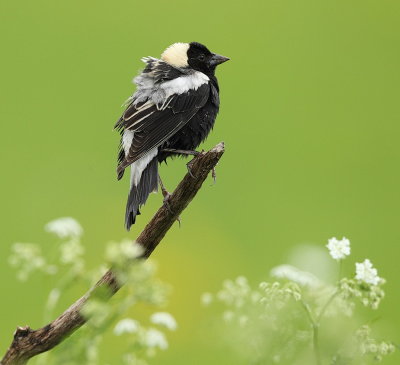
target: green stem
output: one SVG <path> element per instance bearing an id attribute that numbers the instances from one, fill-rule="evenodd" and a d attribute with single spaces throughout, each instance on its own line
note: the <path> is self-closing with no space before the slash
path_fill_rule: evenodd
<path id="1" fill-rule="evenodd" d="M 329 298 L 321 310 L 318 316 L 317 317 L 317 323 L 319 324 L 322 318 L 322 317 L 329 306 L 338 294 L 339 294 L 340 290 L 340 282 L 342 271 L 343 264 L 343 260 L 339 260 L 338 280 L 338 286 L 331 296 Z"/>
<path id="2" fill-rule="evenodd" d="M 321 361 L 319 345 L 319 338 L 318 340 L 319 332 L 319 326 L 318 324 L 314 324 L 313 327 L 313 346 L 316 363 L 317 365 L 321 365 Z"/>
<path id="3" fill-rule="evenodd" d="M 316 365 L 322 365 L 321 359 L 319 343 L 319 329 L 322 318 L 330 304 L 331 304 L 340 291 L 339 285 L 341 277 L 342 271 L 342 259 L 339 263 L 338 278 L 338 286 L 331 296 L 330 296 L 318 315 L 317 315 L 315 320 L 308 304 L 301 300 L 300 301 L 302 305 L 305 310 L 310 323 L 312 327 L 313 335 L 313 348 L 315 359 Z"/>
<path id="4" fill-rule="evenodd" d="M 321 361 L 319 345 L 319 322 L 316 322 L 313 316 L 310 308 L 308 304 L 301 300 L 301 303 L 306 312 L 306 313 L 311 325 L 313 333 L 313 348 L 316 364 L 317 365 L 321 365 Z"/>
<path id="5" fill-rule="evenodd" d="M 338 282 L 340 282 L 342 272 L 343 264 L 343 260 L 339 260 L 339 264 L 338 277 Z"/>
<path id="6" fill-rule="evenodd" d="M 329 298 L 325 304 L 322 308 L 318 316 L 317 317 L 317 323 L 319 324 L 322 318 L 325 313 L 325 312 L 334 299 L 339 293 L 339 289 L 336 289 L 332 295 Z"/>

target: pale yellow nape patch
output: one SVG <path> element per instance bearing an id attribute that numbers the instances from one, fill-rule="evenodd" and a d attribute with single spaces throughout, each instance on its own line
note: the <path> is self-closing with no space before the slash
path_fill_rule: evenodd
<path id="1" fill-rule="evenodd" d="M 173 66 L 178 67 L 184 67 L 188 66 L 188 61 L 187 52 L 189 48 L 189 44 L 187 43 L 175 43 L 170 46 L 162 53 L 161 58 L 164 61 Z"/>

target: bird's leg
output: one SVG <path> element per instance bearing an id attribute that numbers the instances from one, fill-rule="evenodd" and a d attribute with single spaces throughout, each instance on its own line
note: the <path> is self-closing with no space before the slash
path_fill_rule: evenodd
<path id="1" fill-rule="evenodd" d="M 196 156 L 201 155 L 204 151 L 203 149 L 201 152 L 189 150 L 171 149 L 163 149 L 162 152 L 168 152 L 181 154 L 188 155 Z M 190 176 L 194 178 L 194 176 L 192 173 L 192 168 L 195 158 L 194 158 L 186 164 L 188 172 L 190 175 Z"/>
<path id="2" fill-rule="evenodd" d="M 167 209 L 172 213 L 171 208 L 170 210 L 169 200 L 171 195 L 170 194 L 166 189 L 164 185 L 160 176 L 161 175 L 158 175 L 158 179 L 161 190 L 163 197 L 163 202 Z"/>
<path id="3" fill-rule="evenodd" d="M 162 149 L 161 153 L 162 152 L 168 152 L 182 154 L 188 155 L 197 156 L 203 153 L 205 151 L 200 152 L 192 150 L 186 150 L 174 149 L 170 149 L 166 148 L 168 149 Z"/>
<path id="4" fill-rule="evenodd" d="M 169 200 L 171 196 L 171 195 L 166 189 L 159 174 L 158 175 L 158 179 L 159 183 L 163 196 L 163 203 L 170 213 L 173 214 L 173 213 L 170 207 Z M 178 216 L 177 220 L 179 224 L 179 227 L 181 224 L 181 220 L 179 216 Z"/>

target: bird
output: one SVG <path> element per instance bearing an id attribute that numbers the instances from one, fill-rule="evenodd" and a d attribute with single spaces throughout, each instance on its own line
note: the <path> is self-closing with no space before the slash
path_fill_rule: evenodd
<path id="1" fill-rule="evenodd" d="M 203 44 L 196 42 L 185 43 L 179 42 L 171 45 L 165 49 L 160 58 L 146 57 L 141 59 L 145 64 L 145 68 L 132 80 L 137 89 L 124 104 L 125 110 L 114 126 L 121 136 L 118 155 L 117 176 L 118 181 L 123 177 L 125 169 L 130 167 L 130 185 L 125 214 L 125 227 L 129 231 L 141 209 L 151 192 L 157 192 L 159 182 L 165 198 L 169 195 L 163 185 L 158 173 L 158 165 L 170 157 L 196 154 L 196 149 L 207 137 L 214 125 L 220 104 L 218 80 L 215 75 L 216 67 L 229 60 L 229 58 L 212 52 Z"/>

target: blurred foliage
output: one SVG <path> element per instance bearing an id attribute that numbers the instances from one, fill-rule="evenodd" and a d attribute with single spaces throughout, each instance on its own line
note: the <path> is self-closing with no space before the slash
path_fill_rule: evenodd
<path id="1" fill-rule="evenodd" d="M 148 306 L 159 307 L 165 304 L 168 291 L 168 287 L 155 278 L 155 266 L 151 261 L 136 260 L 143 252 L 140 246 L 128 240 L 120 242 L 111 242 L 107 247 L 105 258 L 108 267 L 113 267 L 113 271 L 120 286 L 123 286 L 118 300 L 109 300 L 109 294 L 104 292 L 109 288 L 99 287 L 92 291 L 89 299 L 80 313 L 87 318 L 87 323 L 75 333 L 52 351 L 42 354 L 31 361 L 38 365 L 52 364 L 75 365 L 97 365 L 104 363 L 99 352 L 106 332 L 115 324 L 114 335 L 127 337 L 126 349 L 114 359 L 115 363 L 130 365 L 147 365 L 146 359 L 155 355 L 158 349 L 164 350 L 168 349 L 168 342 L 163 332 L 156 328 L 143 326 L 139 321 L 128 318 L 120 319 L 130 310 L 139 303 L 144 303 Z M 13 251 L 8 262 L 17 269 L 17 277 L 22 281 L 27 281 L 36 271 L 41 274 L 56 275 L 59 279 L 55 287 L 51 289 L 44 307 L 44 324 L 48 323 L 53 319 L 55 307 L 69 289 L 81 281 L 93 286 L 106 271 L 103 265 L 96 270 L 89 270 L 82 255 L 84 251 L 81 239 L 84 230 L 77 221 L 69 217 L 52 220 L 45 226 L 46 230 L 56 235 L 60 241 L 58 245 L 60 256 L 51 264 L 52 270 L 45 270 L 49 258 L 41 254 L 38 244 L 28 243 L 17 243 L 13 245 Z M 173 330 L 177 327 L 176 321 L 170 313 L 156 312 L 149 318 L 152 323 Z"/>
<path id="2" fill-rule="evenodd" d="M 330 364 L 343 365 L 358 364 L 362 365 L 377 363 L 395 351 L 396 345 L 389 341 L 374 339 L 370 325 L 372 321 L 358 312 L 356 304 L 360 303 L 364 306 L 376 310 L 384 296 L 382 287 L 385 283 L 369 260 L 356 264 L 356 274 L 354 278 L 340 277 L 340 271 L 343 259 L 350 254 L 350 242 L 347 238 L 339 241 L 334 238 L 329 241 L 328 246 L 331 256 L 338 261 L 339 280 L 333 285 L 310 273 L 290 265 L 281 265 L 271 269 L 272 282 L 261 282 L 255 289 L 250 285 L 246 277 L 240 276 L 233 280 L 225 280 L 221 289 L 216 294 L 206 293 L 202 295 L 203 304 L 209 305 L 214 301 L 222 304 L 222 317 L 227 326 L 218 329 L 221 335 L 231 347 L 232 351 L 242 358 L 242 363 L 257 364 L 286 364 L 290 365 L 303 364 Z M 338 255 L 338 251 L 343 250 L 342 241 L 346 241 L 346 249 L 342 255 Z"/>
<path id="3" fill-rule="evenodd" d="M 380 307 L 376 331 L 399 343 L 400 314 L 398 310 L 400 283 L 398 279 L 400 182 L 398 137 L 400 130 L 398 107 L 400 78 L 399 21 L 400 4 L 397 0 L 280 1 L 276 0 L 237 2 L 225 1 L 157 1 L 150 2 L 93 0 L 61 2 L 47 0 L 27 1 L 1 0 L 0 4 L 1 56 L 0 64 L 2 140 L 0 153 L 3 173 L 0 192 L 2 229 L 0 255 L 1 293 L 0 350 L 4 352 L 17 325 L 41 326 L 44 297 L 55 286 L 56 276 L 33 275 L 28 284 L 18 286 L 6 262 L 13 242 L 41 242 L 41 253 L 54 252 L 52 241 L 37 228 L 54 217 L 68 215 L 76 217 L 86 227 L 84 257 L 91 268 L 103 264 L 104 245 L 108 241 L 136 237 L 162 201 L 159 195 L 151 196 L 136 225 L 128 235 L 122 227 L 128 181 L 116 182 L 115 171 L 118 136 L 111 128 L 122 111 L 119 107 L 133 91 L 130 81 L 143 66 L 139 58 L 149 55 L 157 57 L 166 46 L 177 41 L 199 41 L 232 59 L 218 70 L 221 93 L 221 111 L 214 130 L 202 148 L 207 148 L 222 140 L 226 141 L 227 151 L 217 169 L 217 185 L 205 186 L 183 215 L 181 228 L 175 225 L 154 254 L 160 264 L 159 277 L 174 287 L 167 310 L 176 315 L 181 330 L 171 333 L 171 348 L 154 359 L 153 364 L 185 364 L 189 358 L 196 363 L 243 364 L 222 341 L 210 341 L 208 335 L 212 322 L 209 312 L 202 311 L 198 299 L 203 291 L 216 291 L 224 278 L 245 274 L 253 283 L 267 279 L 269 268 L 289 261 L 295 247 L 303 251 L 311 242 L 320 244 L 332 235 L 346 235 L 352 239 L 356 261 L 369 255 L 388 282 L 385 288 L 388 294 Z M 163 179 L 171 191 L 185 171 L 184 162 L 176 160 L 161 168 Z M 53 313 L 58 314 L 87 289 L 87 285 L 77 282 L 59 302 Z M 121 350 L 119 339 L 110 334 L 103 352 L 110 363 Z M 148 319 L 148 309 L 139 305 L 128 317 Z M 400 356 L 396 353 L 383 362 L 398 365 Z M 314 260 L 315 271 L 321 265 L 323 255 Z M 353 268 L 343 265 L 344 274 L 353 274 Z"/>

